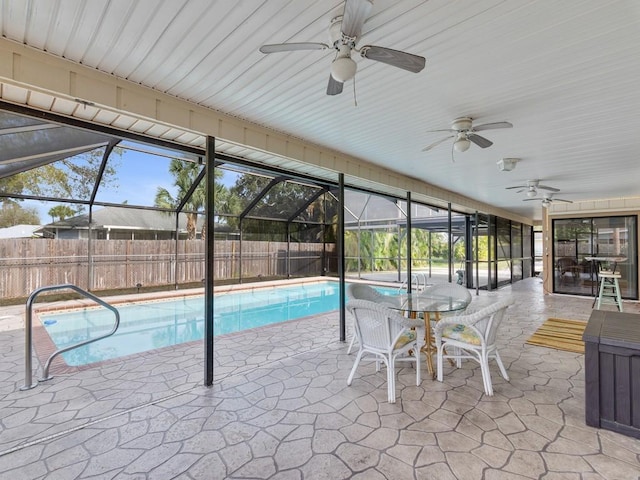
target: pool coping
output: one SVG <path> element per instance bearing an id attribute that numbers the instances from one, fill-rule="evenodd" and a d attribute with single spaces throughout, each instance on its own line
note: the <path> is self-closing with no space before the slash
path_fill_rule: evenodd
<path id="1" fill-rule="evenodd" d="M 32 320 L 32 335 L 34 353 L 43 368 L 47 360 L 57 349 L 54 343 L 42 322 L 40 314 L 100 306 L 90 299 L 83 298 L 50 303 L 34 304 Z M 204 287 L 191 289 L 146 293 L 142 294 L 138 293 L 113 297 L 101 297 L 101 299 L 113 305 L 123 305 L 137 303 L 159 302 L 170 299 L 200 296 L 204 295 Z M 61 355 L 56 356 L 51 363 L 49 371 L 51 375 L 69 374 L 111 364 L 145 357 L 153 353 L 161 352 L 176 347 L 174 345 L 164 347 L 83 365 L 75 366 L 68 365 Z M 320 276 L 301 279 L 291 279 L 228 285 L 214 287 L 214 293 L 228 293 L 248 290 L 265 289 L 291 285 L 323 283 L 329 281 L 338 282 L 339 278 Z M 242 334 L 246 332 L 270 327 L 272 325 L 265 325 L 251 329 L 223 334 L 215 337 L 219 338 Z M 389 282 L 378 282 L 364 281 L 357 279 L 348 279 L 349 282 L 377 284 L 389 287 Z M 184 342 L 179 345 L 201 343 L 202 339 L 191 342 Z M 308 316 L 289 321 L 297 321 L 309 318 Z"/>
<path id="2" fill-rule="evenodd" d="M 176 298 L 192 296 L 203 295 L 205 291 L 203 287 L 189 289 L 166 291 L 143 293 L 135 293 L 124 295 L 99 297 L 104 301 L 113 305 L 154 301 L 165 300 L 169 298 Z M 292 279 L 217 286 L 213 287 L 213 293 L 228 293 L 236 291 L 251 290 L 262 288 L 271 288 L 288 285 L 297 284 L 318 283 L 328 281 L 339 281 L 334 277 L 310 277 L 302 279 Z M 48 312 L 62 310 L 81 308 L 97 305 L 92 299 L 82 298 L 81 299 L 67 300 L 55 302 L 43 303 L 34 304 L 34 313 L 39 312 Z"/>

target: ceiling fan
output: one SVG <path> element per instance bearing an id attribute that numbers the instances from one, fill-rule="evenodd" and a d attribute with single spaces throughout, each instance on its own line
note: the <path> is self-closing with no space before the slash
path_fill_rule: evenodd
<path id="1" fill-rule="evenodd" d="M 343 15 L 335 17 L 331 22 L 329 32 L 331 44 L 309 42 L 262 45 L 259 50 L 264 54 L 304 50 L 323 50 L 331 48 L 336 50 L 336 56 L 332 63 L 327 89 L 327 95 L 336 95 L 341 93 L 345 82 L 354 78 L 357 68 L 357 64 L 351 57 L 351 52 L 355 51 L 365 58 L 383 63 L 415 73 L 420 72 L 425 66 L 425 58 L 405 52 L 378 46 L 368 45 L 356 49 L 356 43 L 360 39 L 362 28 L 371 11 L 372 5 L 372 0 L 346 0 Z"/>
<path id="2" fill-rule="evenodd" d="M 542 207 L 544 208 L 548 207 L 551 203 L 556 202 L 573 203 L 572 201 L 564 199 L 557 198 L 553 198 L 553 193 L 546 194 L 546 192 L 541 200 Z M 541 199 L 535 198 L 526 198 L 522 200 L 525 201 L 536 201 Z"/>
<path id="3" fill-rule="evenodd" d="M 429 132 L 449 132 L 453 134 L 439 140 L 424 148 L 422 151 L 427 151 L 454 137 L 453 149 L 459 152 L 463 152 L 468 150 L 471 142 L 482 148 L 488 148 L 494 143 L 475 132 L 493 129 L 512 128 L 512 124 L 506 121 L 502 122 L 489 123 L 473 126 L 473 119 L 469 117 L 462 117 L 454 120 L 451 124 L 451 128 L 447 129 L 433 130 Z"/>
<path id="4" fill-rule="evenodd" d="M 526 191 L 529 198 L 532 199 L 537 196 L 538 189 L 546 190 L 552 192 L 559 192 L 560 190 L 556 188 L 540 184 L 540 180 L 529 180 L 526 185 L 519 185 L 510 187 L 506 187 L 506 189 L 519 189 L 516 193 L 520 193 Z"/>

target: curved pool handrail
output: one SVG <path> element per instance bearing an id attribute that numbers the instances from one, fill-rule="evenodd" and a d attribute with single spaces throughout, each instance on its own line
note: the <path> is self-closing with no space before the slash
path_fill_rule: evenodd
<path id="1" fill-rule="evenodd" d="M 58 355 L 70 350 L 86 345 L 113 335 L 118 329 L 120 322 L 120 316 L 119 311 L 115 307 L 87 291 L 73 284 L 63 284 L 57 285 L 41 287 L 33 291 L 28 298 L 26 303 L 25 326 L 25 385 L 19 390 L 27 390 L 35 387 L 38 382 L 33 382 L 32 373 L 32 308 L 36 298 L 42 292 L 55 290 L 70 289 L 87 298 L 112 311 L 115 316 L 115 323 L 113 329 L 109 332 L 105 334 L 58 350 L 51 354 L 45 363 L 42 377 L 40 381 L 50 380 L 49 370 L 52 360 Z"/>
<path id="2" fill-rule="evenodd" d="M 413 285 L 415 285 L 415 291 L 422 291 L 428 286 L 427 282 L 427 278 L 423 272 L 412 272 L 410 280 L 408 278 L 404 280 L 398 289 L 398 294 L 403 290 L 408 290 L 409 284 L 410 283 L 413 290 Z"/>

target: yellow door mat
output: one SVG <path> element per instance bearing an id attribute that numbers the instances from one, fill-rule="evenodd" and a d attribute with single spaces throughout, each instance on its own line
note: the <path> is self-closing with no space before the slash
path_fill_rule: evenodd
<path id="1" fill-rule="evenodd" d="M 550 318 L 546 320 L 526 342 L 528 344 L 558 349 L 578 353 L 584 353 L 584 343 L 582 338 L 587 321 L 570 320 L 554 318 Z"/>

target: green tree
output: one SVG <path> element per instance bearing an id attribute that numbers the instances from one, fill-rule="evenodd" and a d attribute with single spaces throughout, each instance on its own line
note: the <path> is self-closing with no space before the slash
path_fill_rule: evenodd
<path id="1" fill-rule="evenodd" d="M 360 270 L 369 271 L 371 268 L 370 260 L 374 254 L 372 247 L 373 233 L 367 230 L 362 230 L 359 232 L 355 230 L 346 230 L 344 237 L 344 248 L 346 260 L 345 267 L 347 271 L 356 271 Z"/>
<path id="2" fill-rule="evenodd" d="M 428 266 L 429 250 L 429 231 L 422 229 L 414 228 L 411 235 L 412 241 L 412 266 L 415 268 L 419 268 Z"/>
<path id="3" fill-rule="evenodd" d="M 40 224 L 40 219 L 37 210 L 34 208 L 24 208 L 16 202 L 5 202 L 4 199 L 2 205 L 0 208 L 0 228 L 8 227 L 21 224 L 37 225 Z"/>
<path id="4" fill-rule="evenodd" d="M 439 232 L 437 233 L 431 233 L 431 247 L 432 257 L 434 260 L 438 259 L 446 261 L 448 258 L 448 237 L 446 233 Z"/>
<path id="5" fill-rule="evenodd" d="M 158 187 L 155 198 L 155 206 L 162 208 L 172 209 L 176 209 L 182 201 L 189 190 L 194 183 L 202 168 L 202 166 L 196 163 L 172 159 L 169 166 L 169 171 L 173 178 L 173 183 L 177 191 L 175 197 L 165 187 Z M 196 238 L 197 219 L 199 214 L 204 214 L 206 199 L 205 183 L 202 180 L 184 206 L 187 222 L 186 226 L 187 234 L 187 238 L 191 240 Z M 202 238 L 205 238 L 206 234 L 205 226 L 202 227 Z M 214 169 L 214 176 L 222 174 Z"/>
<path id="6" fill-rule="evenodd" d="M 0 179 L 0 193 L 7 195 L 30 195 L 42 197 L 88 200 L 94 187 L 104 154 L 104 148 L 100 148 L 23 172 Z M 117 185 L 115 175 L 123 149 L 115 148 L 110 157 L 102 177 L 102 186 L 109 185 Z M 19 200 L 3 197 L 1 201 L 4 205 L 8 203 L 14 203 Z"/>
<path id="7" fill-rule="evenodd" d="M 229 188 L 220 181 L 224 175 L 224 171 L 218 168 L 215 168 L 214 173 L 214 186 L 215 190 L 214 197 L 214 212 L 216 216 L 216 222 L 223 224 L 229 224 L 228 215 L 236 215 L 240 213 L 240 200 L 238 196 L 230 192 Z"/>
<path id="8" fill-rule="evenodd" d="M 6 177 L 0 179 L 0 192 L 7 194 L 43 196 L 63 196 L 68 197 L 68 191 L 63 186 L 66 182 L 66 177 L 61 170 L 50 164 L 42 167 L 19 173 Z M 9 202 L 15 203 L 17 200 L 4 197 L 2 200 L 3 204 Z"/>
<path id="9" fill-rule="evenodd" d="M 97 149 L 77 156 L 61 160 L 60 165 L 55 165 L 61 170 L 65 180 L 62 184 L 65 192 L 70 196 L 65 198 L 76 198 L 85 200 L 89 199 L 93 190 L 102 161 L 104 153 L 104 149 Z M 116 174 L 124 149 L 115 147 L 110 155 L 101 179 L 100 188 L 110 186 L 117 190 L 117 178 Z"/>
<path id="10" fill-rule="evenodd" d="M 239 215 L 246 206 L 260 196 L 259 200 L 248 213 L 249 219 L 243 221 L 243 232 L 248 239 L 272 240 L 283 240 L 286 230 L 286 221 L 318 191 L 306 185 L 284 180 L 268 187 L 273 178 L 257 175 L 245 174 L 238 177 L 235 183 L 229 190 L 227 200 L 232 214 Z M 311 221 L 320 223 L 325 217 L 322 196 L 309 205 L 295 218 L 297 222 Z M 300 241 L 322 241 L 323 229 L 309 228 L 307 232 L 312 232 L 314 238 L 299 238 Z M 238 218 L 228 217 L 228 223 L 233 226 L 237 226 Z"/>
<path id="11" fill-rule="evenodd" d="M 476 240 L 474 237 L 473 242 L 474 260 L 484 261 L 488 261 L 489 257 L 489 242 L 487 236 L 480 236 L 478 239 L 478 247 L 476 251 Z"/>
<path id="12" fill-rule="evenodd" d="M 48 214 L 52 217 L 52 222 L 55 222 L 56 220 L 61 221 L 65 219 L 73 216 L 77 213 L 75 209 L 67 205 L 57 205 L 48 210 Z"/>

